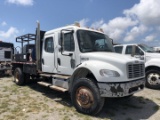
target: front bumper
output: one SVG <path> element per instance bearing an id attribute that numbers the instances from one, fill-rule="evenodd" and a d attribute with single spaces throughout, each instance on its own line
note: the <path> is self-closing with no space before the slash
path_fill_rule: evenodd
<path id="1" fill-rule="evenodd" d="M 140 79 L 132 81 L 124 82 L 114 83 L 116 82 L 112 83 L 98 83 L 99 90 L 100 92 L 100 96 L 103 97 L 122 97 L 130 95 L 135 93 L 144 89 L 145 83 L 145 78 Z"/>

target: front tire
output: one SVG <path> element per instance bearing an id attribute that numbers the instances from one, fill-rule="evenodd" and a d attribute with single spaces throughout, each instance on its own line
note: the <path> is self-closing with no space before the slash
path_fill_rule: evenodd
<path id="1" fill-rule="evenodd" d="M 160 74 L 159 70 L 155 69 L 152 69 L 146 72 L 146 87 L 154 89 L 156 89 L 160 88 Z"/>
<path id="2" fill-rule="evenodd" d="M 77 80 L 76 80 L 73 85 L 71 93 L 71 97 L 73 104 L 78 112 L 80 112 L 86 114 L 95 115 L 100 112 L 104 104 L 105 99 L 101 97 L 100 98 L 100 94 L 98 89 L 99 88 L 95 85 L 96 84 L 89 79 L 85 78 L 81 78 Z"/>
<path id="3" fill-rule="evenodd" d="M 24 75 L 21 69 L 22 68 L 16 68 L 14 72 L 14 80 L 13 80 L 16 84 L 21 86 L 25 84 Z"/>

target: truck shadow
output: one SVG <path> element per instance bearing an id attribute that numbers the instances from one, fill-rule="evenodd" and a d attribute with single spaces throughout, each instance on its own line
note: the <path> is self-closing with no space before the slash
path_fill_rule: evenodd
<path id="1" fill-rule="evenodd" d="M 133 96 L 130 98 L 114 98 L 106 99 L 105 104 L 102 111 L 99 115 L 98 117 L 101 118 L 108 118 L 112 120 L 138 120 L 147 119 L 157 112 L 159 108 L 159 106 L 153 101 L 144 97 Z"/>
<path id="2" fill-rule="evenodd" d="M 101 112 L 96 116 L 94 116 L 94 117 L 102 119 L 121 120 L 134 120 L 147 119 L 152 116 L 152 115 L 158 111 L 159 107 L 155 102 L 150 99 L 144 98 L 146 97 L 133 96 L 129 98 L 107 98 L 105 102 L 104 106 Z M 35 84 L 31 83 L 33 84 L 28 84 L 29 87 L 34 90 L 40 92 L 45 96 L 65 106 L 69 107 L 73 107 L 70 97 L 70 94 L 68 93 L 64 93 L 55 91 L 45 87 Z"/>

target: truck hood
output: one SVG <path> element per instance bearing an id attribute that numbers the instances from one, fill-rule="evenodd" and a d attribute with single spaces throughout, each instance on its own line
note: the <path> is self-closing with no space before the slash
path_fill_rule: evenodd
<path id="1" fill-rule="evenodd" d="M 160 58 L 160 53 L 146 53 L 146 57 L 156 58 Z"/>
<path id="2" fill-rule="evenodd" d="M 125 64 L 129 62 L 134 62 L 134 63 L 138 61 L 140 61 L 133 57 L 120 54 L 111 52 L 92 52 L 90 53 L 82 53 L 81 56 L 81 61 L 86 60 L 96 60 L 103 61 L 109 63 L 114 64 L 118 63 Z"/>

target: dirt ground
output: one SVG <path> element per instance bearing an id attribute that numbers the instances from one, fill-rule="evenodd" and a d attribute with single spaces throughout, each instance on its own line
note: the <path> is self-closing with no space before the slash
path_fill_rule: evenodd
<path id="1" fill-rule="evenodd" d="M 128 99 L 120 98 L 122 99 L 107 99 L 103 108 L 99 115 L 95 116 L 83 115 L 85 114 L 78 113 L 72 105 L 69 94 L 68 93 L 64 93 L 58 92 L 42 86 L 37 85 L 36 83 L 28 84 L 24 86 L 20 86 L 14 85 L 16 84 L 12 82 L 12 77 L 2 77 L 4 78 L 0 78 L 0 120 L 160 120 L 160 90 L 154 90 L 145 88 L 144 90 L 138 93 L 137 93 L 132 97 Z"/>

